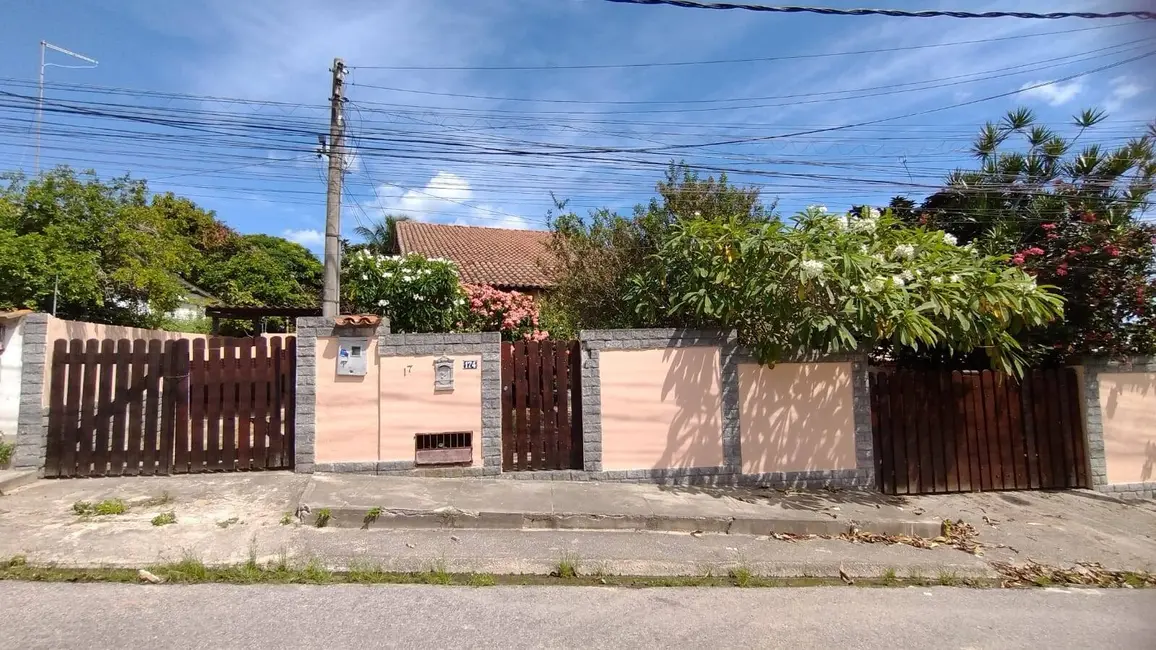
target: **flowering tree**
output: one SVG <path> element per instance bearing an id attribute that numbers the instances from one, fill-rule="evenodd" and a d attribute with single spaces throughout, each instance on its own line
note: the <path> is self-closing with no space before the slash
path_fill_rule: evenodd
<path id="1" fill-rule="evenodd" d="M 889 215 L 867 208 L 855 215 L 832 215 L 817 206 L 797 215 L 793 229 L 778 222 L 753 223 L 745 220 L 683 220 L 673 225 L 671 235 L 659 248 L 649 272 L 633 276 L 630 296 L 645 318 L 657 318 L 653 311 L 664 310 L 690 324 L 736 328 L 741 339 L 762 363 L 772 363 L 795 351 L 837 352 L 869 349 L 882 342 L 910 349 L 942 348 L 961 353 L 984 348 L 995 366 L 1019 374 L 1024 368 L 1022 349 L 1014 334 L 1024 327 L 1039 327 L 1061 316 L 1062 300 L 1018 267 L 1006 265 L 1006 258 L 983 255 L 973 247 L 957 245 L 956 237 L 943 231 L 902 227 Z"/>
<path id="2" fill-rule="evenodd" d="M 1009 263 L 1052 285 L 1065 300 L 1065 316 L 1043 329 L 1022 333 L 1021 342 L 1060 357 L 1075 353 L 1124 355 L 1156 353 L 1156 226 L 1141 219 L 1156 181 L 1156 124 L 1149 125 L 1147 133 L 1110 149 L 1090 143 L 1076 151 L 1075 141 L 1107 117 L 1102 111 L 1087 110 L 1073 118 L 1078 135 L 1068 140 L 1037 123 L 1031 112 L 1021 108 L 984 127 L 972 147 L 980 169 L 951 173 L 944 189 L 928 198 L 919 209 L 907 211 L 909 222 L 947 230 L 987 252 L 1006 256 Z"/>
<path id="3" fill-rule="evenodd" d="M 452 262 L 438 258 L 427 259 L 421 255 L 391 256 L 378 255 L 362 250 L 348 256 L 345 261 L 342 284 L 346 308 L 356 312 L 381 314 L 390 318 L 392 332 L 447 332 L 455 328 L 465 315 L 465 297 L 460 284 L 456 267 Z"/>
<path id="4" fill-rule="evenodd" d="M 548 338 L 550 332 L 537 329 L 540 323 L 539 308 L 532 296 L 516 291 L 504 292 L 487 285 L 463 285 L 467 297 L 468 311 L 464 324 L 467 329 L 486 331 L 500 331 L 507 340 L 523 339 L 539 341 Z"/>

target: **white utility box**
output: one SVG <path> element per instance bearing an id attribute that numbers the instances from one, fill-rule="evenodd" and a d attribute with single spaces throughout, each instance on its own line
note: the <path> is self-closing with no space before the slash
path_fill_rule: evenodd
<path id="1" fill-rule="evenodd" d="M 339 338 L 336 375 L 362 376 L 366 375 L 367 369 L 368 346 L 369 340 L 365 338 Z"/>

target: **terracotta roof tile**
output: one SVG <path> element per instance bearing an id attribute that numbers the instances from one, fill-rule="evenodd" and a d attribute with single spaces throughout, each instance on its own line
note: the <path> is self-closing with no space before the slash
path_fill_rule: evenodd
<path id="1" fill-rule="evenodd" d="M 553 285 L 550 277 L 541 267 L 539 261 L 550 255 L 546 245 L 551 235 L 548 231 L 502 229 L 494 228 L 435 224 L 413 221 L 402 221 L 397 224 L 398 244 L 401 254 L 415 252 L 428 257 L 442 257 L 456 262 L 463 282 L 515 288 L 541 288 Z"/>
<path id="2" fill-rule="evenodd" d="M 376 327 L 381 321 L 381 316 L 373 314 L 356 314 L 352 315 L 341 315 L 335 318 L 335 323 L 337 327 Z"/>

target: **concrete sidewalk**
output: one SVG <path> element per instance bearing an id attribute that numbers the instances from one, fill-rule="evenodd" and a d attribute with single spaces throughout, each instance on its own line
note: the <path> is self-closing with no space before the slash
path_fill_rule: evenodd
<path id="1" fill-rule="evenodd" d="M 211 564 L 317 558 L 335 569 L 365 560 L 395 571 L 424 571 L 437 564 L 458 572 L 550 573 L 563 556 L 577 561 L 585 571 L 627 575 L 721 575 L 740 565 L 759 575 L 831 577 L 843 570 L 851 576 L 877 577 L 892 570 L 899 576 L 984 576 L 993 574 L 992 561 L 1022 563 L 1029 559 L 1058 567 L 1094 561 L 1108 568 L 1156 572 L 1156 501 L 1128 503 L 1087 491 L 994 493 L 892 498 L 863 492 L 794 492 L 665 487 L 653 485 L 547 483 L 500 480 L 409 479 L 255 472 L 188 476 L 42 480 L 0 497 L 0 560 L 22 554 L 30 563 L 88 567 L 105 565 L 138 568 L 192 554 Z M 818 538 L 791 541 L 766 535 L 728 534 L 705 532 L 713 522 L 762 521 L 772 526 L 789 520 L 816 526 L 825 519 L 838 528 L 860 521 L 883 521 L 934 521 L 962 519 L 977 528 L 982 557 L 941 545 L 936 548 Z M 563 522 L 562 514 L 582 513 L 602 527 L 624 523 L 680 522 L 687 529 L 704 533 L 603 530 L 456 528 L 467 512 L 522 512 L 521 521 L 538 525 L 537 514 L 550 513 L 549 522 Z M 106 499 L 125 500 L 129 511 L 115 516 L 77 516 L 72 507 L 78 501 L 96 503 Z M 151 521 L 157 514 L 174 512 L 176 524 L 155 527 Z M 383 509 L 374 527 L 362 530 L 366 514 L 374 507 Z M 334 508 L 328 527 L 316 527 L 320 508 Z M 292 516 L 304 502 L 311 513 Z"/>
<path id="2" fill-rule="evenodd" d="M 635 530 L 763 535 L 839 535 L 853 528 L 877 534 L 934 537 L 940 534 L 941 520 L 902 509 L 895 499 L 860 491 L 815 493 L 823 497 L 808 507 L 802 501 L 770 500 L 751 490 L 710 490 L 642 484 L 554 481 L 434 479 L 315 474 L 300 499 L 302 520 L 324 511 L 329 514 L 328 525 L 336 527 Z"/>

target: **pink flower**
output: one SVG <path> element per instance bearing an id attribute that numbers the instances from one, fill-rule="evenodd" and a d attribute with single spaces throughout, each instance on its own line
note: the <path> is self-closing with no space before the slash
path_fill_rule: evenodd
<path id="1" fill-rule="evenodd" d="M 1049 231 L 1053 230 L 1057 227 L 1056 224 L 1052 223 L 1046 223 L 1041 226 L 1044 230 Z"/>
<path id="2" fill-rule="evenodd" d="M 1055 233 L 1048 233 L 1046 237 L 1049 240 L 1055 240 L 1059 238 L 1059 235 Z"/>
<path id="3" fill-rule="evenodd" d="M 1114 257 L 1119 257 L 1120 253 L 1119 249 L 1113 245 L 1108 245 L 1104 250 L 1109 256 Z"/>
<path id="4" fill-rule="evenodd" d="M 1018 254 L 1013 256 L 1012 260 L 1014 264 L 1018 266 L 1022 266 L 1025 262 L 1024 256 L 1022 254 Z"/>
<path id="5" fill-rule="evenodd" d="M 1044 250 L 1040 248 L 1036 247 L 1029 247 L 1024 253 L 1025 255 L 1032 256 L 1044 255 Z"/>

